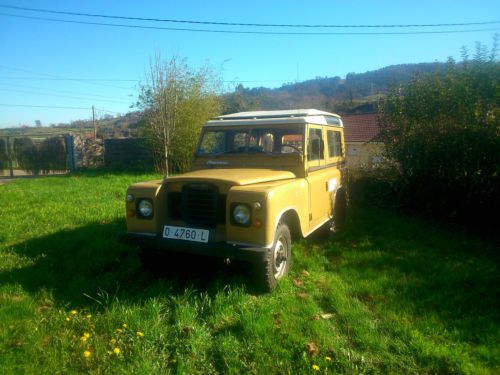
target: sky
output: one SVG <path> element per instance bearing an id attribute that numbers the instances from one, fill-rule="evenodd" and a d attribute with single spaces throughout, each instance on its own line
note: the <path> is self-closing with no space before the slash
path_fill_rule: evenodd
<path id="1" fill-rule="evenodd" d="M 111 1 L 97 0 L 75 1 L 56 1 L 0 0 L 0 127 L 31 126 L 38 120 L 44 125 L 92 118 L 91 106 L 96 106 L 98 116 L 129 112 L 137 97 L 139 82 L 144 79 L 150 58 L 159 52 L 166 60 L 174 55 L 185 58 L 193 70 L 209 64 L 220 73 L 228 92 L 241 82 L 245 87 L 278 87 L 285 83 L 364 72 L 395 64 L 444 61 L 449 57 L 459 60 L 463 45 L 473 52 L 476 41 L 491 46 L 495 32 L 500 32 L 500 1 L 475 0 L 363 1 L 296 1 L 292 0 L 212 1 Z M 159 22 L 102 18 L 46 13 L 1 7 L 1 5 L 80 13 L 160 19 L 256 24 L 331 25 L 404 25 L 485 22 L 496 21 L 491 24 L 461 26 L 388 28 L 312 28 L 258 27 Z M 315 35 L 250 34 L 114 27 L 101 25 L 50 21 L 25 17 L 170 28 L 264 32 L 349 33 L 420 32 L 457 30 L 468 32 L 427 34 Z"/>

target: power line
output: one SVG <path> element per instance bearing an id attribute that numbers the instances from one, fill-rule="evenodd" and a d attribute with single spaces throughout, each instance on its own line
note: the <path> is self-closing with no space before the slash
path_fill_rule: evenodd
<path id="1" fill-rule="evenodd" d="M 12 104 L 0 103 L 0 106 L 9 107 L 19 107 L 38 108 L 61 109 L 65 109 L 84 110 L 88 110 L 91 108 L 87 107 L 79 107 L 59 106 L 48 106 L 36 105 L 16 104 Z"/>
<path id="2" fill-rule="evenodd" d="M 14 88 L 28 89 L 41 90 L 45 92 L 47 91 L 51 92 L 67 94 L 73 95 L 77 95 L 81 96 L 82 95 L 88 98 L 107 99 L 115 99 L 121 101 L 127 100 L 126 98 L 122 97 L 107 96 L 103 95 L 96 94 L 70 91 L 54 89 L 29 86 L 13 84 L 9 83 L 4 83 L 0 82 L 0 86 L 16 87 Z"/>
<path id="3" fill-rule="evenodd" d="M 161 27 L 126 24 L 120 24 L 96 22 L 91 22 L 74 20 L 58 19 L 10 14 L 6 13 L 0 13 L 0 16 L 55 22 L 102 26 L 138 29 L 161 30 L 176 31 L 199 32 L 214 33 L 237 34 L 268 35 L 326 35 L 366 35 L 406 35 L 429 34 L 442 34 L 463 33 L 474 32 L 495 31 L 500 29 L 500 28 L 469 29 L 467 30 L 448 30 L 426 31 L 414 31 L 382 32 L 288 32 L 266 31 L 229 30 L 207 29 L 178 28 L 170 27 Z"/>
<path id="4" fill-rule="evenodd" d="M 84 110 L 88 111 L 91 110 L 91 107 L 82 107 L 60 106 L 54 106 L 40 105 L 18 104 L 4 103 L 0 103 L 0 106 L 9 107 L 16 107 L 37 108 L 58 109 L 67 109 L 80 110 Z M 95 108 L 97 109 L 104 112 L 117 114 L 121 114 L 120 112 L 112 111 L 102 108 Z"/>
<path id="5" fill-rule="evenodd" d="M 60 78 L 38 77 L 0 77 L 0 80 L 30 80 L 53 81 L 80 81 L 113 82 L 141 82 L 141 80 L 135 79 L 112 79 L 90 78 Z M 235 79 L 231 80 L 223 80 L 222 83 L 246 83 L 269 82 L 275 83 L 278 82 L 290 82 L 294 81 L 293 79 L 273 80 L 240 80 Z"/>
<path id="6" fill-rule="evenodd" d="M 498 24 L 500 21 L 489 21 L 473 22 L 451 23 L 423 24 L 388 24 L 350 25 L 328 24 L 278 24 L 256 23 L 247 23 L 227 22 L 211 21 L 189 20 L 168 19 L 150 18 L 110 15 L 90 13 L 84 13 L 52 10 L 46 9 L 22 7 L 9 5 L 0 4 L 0 8 L 4 8 L 45 13 L 76 16 L 93 17 L 111 19 L 133 20 L 138 21 L 161 22 L 174 23 L 211 25 L 234 26 L 257 27 L 276 27 L 299 28 L 397 28 L 420 27 L 439 27 L 462 26 Z"/>
<path id="7" fill-rule="evenodd" d="M 65 80 L 66 78 L 62 76 L 44 73 L 36 72 L 28 70 L 6 66 L 2 64 L 0 64 L 0 68 L 2 68 L 17 71 L 41 76 L 45 76 L 44 78 L 48 80 L 48 79 L 59 80 Z M 76 81 L 80 81 L 84 83 L 105 87 L 116 88 L 124 90 L 130 90 L 130 88 L 125 88 L 125 87 L 106 84 L 90 82 L 86 82 L 85 80 L 79 79 L 73 79 Z"/>
<path id="8" fill-rule="evenodd" d="M 24 90 L 10 89 L 6 89 L 0 88 L 0 91 L 14 92 L 35 95 L 49 96 L 70 99 L 72 99 L 94 101 L 106 102 L 118 104 L 124 104 L 129 105 L 132 103 L 128 102 L 111 100 L 103 99 L 99 99 L 74 96 L 63 95 L 53 94 L 43 92 L 39 92 Z"/>

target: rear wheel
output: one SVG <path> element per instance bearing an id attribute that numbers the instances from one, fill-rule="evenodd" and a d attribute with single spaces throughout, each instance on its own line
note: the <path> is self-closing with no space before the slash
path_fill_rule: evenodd
<path id="1" fill-rule="evenodd" d="M 334 229 L 336 230 L 343 227 L 346 221 L 347 215 L 347 198 L 345 190 L 341 188 L 335 196 L 335 202 L 334 206 L 333 219 Z"/>
<path id="2" fill-rule="evenodd" d="M 291 238 L 290 231 L 286 223 L 282 223 L 280 222 L 276 230 L 274 243 L 270 249 L 268 249 L 263 263 L 259 263 L 255 265 L 255 273 L 256 283 L 259 288 L 260 289 L 267 292 L 272 291 L 277 285 L 278 281 L 286 275 L 290 268 L 292 259 L 291 252 Z"/>

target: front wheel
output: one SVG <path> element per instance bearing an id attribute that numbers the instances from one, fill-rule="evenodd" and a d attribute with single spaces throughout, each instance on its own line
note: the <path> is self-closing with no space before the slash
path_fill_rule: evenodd
<path id="1" fill-rule="evenodd" d="M 255 265 L 255 271 L 256 283 L 258 287 L 264 291 L 270 292 L 275 288 L 279 280 L 287 274 L 290 268 L 292 259 L 291 248 L 291 238 L 290 231 L 286 223 L 282 223 L 280 222 L 276 230 L 274 242 L 271 248 L 268 249 L 263 263 L 259 263 Z"/>

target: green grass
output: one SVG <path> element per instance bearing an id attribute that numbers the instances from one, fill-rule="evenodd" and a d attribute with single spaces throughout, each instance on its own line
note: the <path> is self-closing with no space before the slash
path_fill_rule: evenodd
<path id="1" fill-rule="evenodd" d="M 314 373 L 313 364 L 323 373 L 498 373 L 500 360 L 498 248 L 492 243 L 439 228 L 434 224 L 372 207 L 355 207 L 345 231 L 335 236 L 318 235 L 294 244 L 294 264 L 292 273 L 273 294 L 261 295 L 253 293 L 245 267 L 235 265 L 227 267 L 215 262 L 196 262 L 196 258 L 162 258 L 161 272 L 143 269 L 136 248 L 117 243 L 116 236 L 124 227 L 124 193 L 129 183 L 157 177 L 152 175 L 86 173 L 81 175 L 19 180 L 0 187 L 0 373 L 50 374 L 83 372 L 98 373 L 262 373 Z"/>

